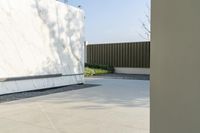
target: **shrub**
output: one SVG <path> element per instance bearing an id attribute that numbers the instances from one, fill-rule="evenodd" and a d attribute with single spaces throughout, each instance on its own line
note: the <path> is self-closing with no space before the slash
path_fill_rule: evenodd
<path id="1" fill-rule="evenodd" d="M 85 76 L 87 77 L 91 76 L 96 75 L 108 74 L 112 72 L 107 70 L 96 68 L 90 68 L 86 67 L 84 73 Z"/>
<path id="2" fill-rule="evenodd" d="M 110 71 L 102 69 L 96 69 L 94 68 L 95 75 L 99 75 L 112 73 Z"/>
<path id="3" fill-rule="evenodd" d="M 95 73 L 96 72 L 92 69 L 87 67 L 85 67 L 84 75 L 88 77 L 89 76 L 93 76 Z"/>
<path id="4" fill-rule="evenodd" d="M 85 63 L 85 67 L 94 68 L 100 69 L 107 70 L 111 73 L 114 73 L 114 67 L 110 65 L 105 65 L 93 64 Z"/>

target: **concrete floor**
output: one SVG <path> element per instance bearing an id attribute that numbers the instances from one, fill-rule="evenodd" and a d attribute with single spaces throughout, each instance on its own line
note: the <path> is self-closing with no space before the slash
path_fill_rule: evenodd
<path id="1" fill-rule="evenodd" d="M 10 102 L 0 104 L 0 133 L 149 133 L 149 81 L 135 80 L 107 79 L 100 78 L 90 79 L 88 78 L 86 82 L 93 84 L 99 84 L 99 86 L 77 90 L 69 91 L 43 96 L 26 99 Z"/>

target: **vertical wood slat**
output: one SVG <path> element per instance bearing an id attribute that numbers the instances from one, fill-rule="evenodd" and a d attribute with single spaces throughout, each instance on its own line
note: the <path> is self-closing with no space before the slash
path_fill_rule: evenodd
<path id="1" fill-rule="evenodd" d="M 150 66 L 150 42 L 132 42 L 128 43 L 119 43 L 113 44 L 115 43 L 101 44 L 89 44 L 87 47 L 87 59 L 88 63 L 95 64 L 100 64 L 111 65 L 115 67 L 126 67 L 145 68 L 149 68 Z"/>

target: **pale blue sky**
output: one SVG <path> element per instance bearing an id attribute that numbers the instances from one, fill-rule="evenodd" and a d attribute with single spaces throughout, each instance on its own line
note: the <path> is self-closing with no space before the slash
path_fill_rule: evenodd
<path id="1" fill-rule="evenodd" d="M 81 5 L 83 10 L 85 11 L 86 17 L 86 40 L 90 42 L 91 43 L 114 42 L 140 41 L 144 41 L 144 39 L 138 34 L 143 34 L 144 32 L 141 22 L 146 20 L 145 15 L 147 13 L 149 13 L 147 6 L 148 5 L 150 5 L 150 0 L 68 0 L 69 4 L 75 6 Z"/>

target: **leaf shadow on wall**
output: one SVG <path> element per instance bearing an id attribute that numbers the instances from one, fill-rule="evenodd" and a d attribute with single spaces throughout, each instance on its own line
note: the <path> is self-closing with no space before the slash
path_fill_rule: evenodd
<path id="1" fill-rule="evenodd" d="M 36 0 L 35 0 L 35 4 L 36 5 L 32 6 L 37 12 L 39 17 L 42 21 L 44 25 L 48 28 L 51 42 L 51 51 L 54 51 L 59 57 L 59 61 L 52 61 L 47 57 L 46 61 L 44 62 L 43 66 L 38 72 L 39 74 L 43 73 L 48 74 L 52 74 L 52 72 L 56 73 L 54 72 L 65 74 L 74 74 L 83 73 L 83 65 L 84 65 L 81 59 L 81 54 L 78 58 L 77 54 L 77 50 L 81 50 L 81 39 L 80 34 L 78 35 L 76 34 L 81 32 L 81 28 L 79 24 L 74 22 L 77 17 L 78 14 L 71 9 L 66 7 L 67 8 L 67 12 L 61 12 L 64 13 L 64 18 L 63 18 L 65 22 L 64 24 L 60 24 L 59 17 L 59 10 L 57 5 L 55 13 L 56 17 L 56 20 L 51 20 L 48 8 L 40 4 L 40 1 Z M 78 55 L 80 54 L 79 52 Z"/>

